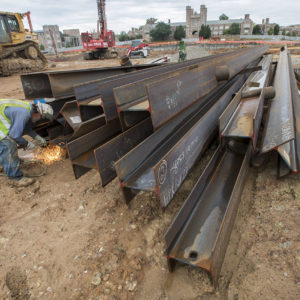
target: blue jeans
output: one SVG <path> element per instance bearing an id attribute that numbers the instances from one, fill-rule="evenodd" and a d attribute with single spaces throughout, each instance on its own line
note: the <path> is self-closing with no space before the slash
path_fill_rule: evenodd
<path id="1" fill-rule="evenodd" d="M 11 179 L 20 180 L 23 176 L 23 174 L 20 168 L 20 160 L 18 156 L 17 147 L 17 145 L 15 141 L 7 137 L 1 140 L 0 141 L 0 163 L 9 179 Z"/>

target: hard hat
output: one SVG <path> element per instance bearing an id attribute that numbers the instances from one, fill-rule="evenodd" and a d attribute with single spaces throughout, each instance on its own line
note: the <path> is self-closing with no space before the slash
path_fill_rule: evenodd
<path id="1" fill-rule="evenodd" d="M 41 114 L 41 118 L 43 119 L 47 119 L 51 121 L 52 121 L 54 117 L 53 114 L 53 108 L 48 104 L 43 103 L 39 102 L 35 105 L 37 106 L 37 111 Z"/>

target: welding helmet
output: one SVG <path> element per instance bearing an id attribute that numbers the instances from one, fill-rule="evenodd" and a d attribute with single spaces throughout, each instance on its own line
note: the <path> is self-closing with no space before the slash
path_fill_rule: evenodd
<path id="1" fill-rule="evenodd" d="M 47 120 L 52 121 L 54 117 L 53 108 L 48 104 L 43 103 L 39 102 L 36 105 L 36 106 L 38 113 L 40 113 L 42 119 L 49 119 Z"/>

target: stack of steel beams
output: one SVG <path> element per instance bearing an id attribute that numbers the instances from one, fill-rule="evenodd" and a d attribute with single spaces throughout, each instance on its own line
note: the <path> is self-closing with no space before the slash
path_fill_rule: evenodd
<path id="1" fill-rule="evenodd" d="M 222 114 L 219 119 L 220 145 L 190 194 L 177 216 L 172 223 L 165 235 L 169 264 L 171 271 L 175 262 L 178 261 L 197 266 L 209 271 L 215 284 L 218 279 L 240 200 L 240 196 L 243 189 L 243 185 L 247 172 L 251 156 L 255 151 L 263 113 L 264 99 L 274 97 L 274 91 L 269 86 L 272 57 L 270 55 L 264 57 L 260 63 L 261 70 L 252 73 Z"/>
<path id="2" fill-rule="evenodd" d="M 56 79 L 66 76 L 66 81 L 52 80 L 49 74 L 44 76 L 41 91 L 50 96 L 69 97 L 60 110 L 67 134 L 67 148 L 76 179 L 91 169 L 97 169 L 103 186 L 117 176 L 127 203 L 141 190 L 155 193 L 162 208 L 166 209 L 193 166 L 211 141 L 219 134 L 219 146 L 167 231 L 165 237 L 169 266 L 171 271 L 176 261 L 203 268 L 209 272 L 216 285 L 234 222 L 250 160 L 255 156 L 275 150 L 279 153 L 278 176 L 300 172 L 300 102 L 297 84 L 298 73 L 294 72 L 287 49 L 282 47 L 278 64 L 272 64 L 272 55 L 264 55 L 269 47 L 262 46 L 247 48 L 175 64 L 164 65 L 148 69 L 143 65 L 133 72 L 125 73 L 123 68 L 107 69 L 84 79 L 74 75 L 73 81 L 68 81 L 66 74 L 60 74 Z M 41 95 L 38 89 L 31 90 L 25 80 L 22 85 L 34 96 Z M 55 89 L 49 87 L 55 82 Z"/>

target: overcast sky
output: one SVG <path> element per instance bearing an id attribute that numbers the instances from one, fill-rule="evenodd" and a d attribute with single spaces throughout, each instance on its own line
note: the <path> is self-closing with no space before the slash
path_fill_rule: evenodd
<path id="1" fill-rule="evenodd" d="M 269 17 L 271 22 L 277 23 L 281 25 L 300 24 L 300 0 L 208 0 L 204 1 L 184 0 L 167 1 L 153 0 L 128 0 L 123 1 L 117 0 L 106 0 L 106 12 L 108 27 L 117 33 L 121 31 L 127 31 L 134 27 L 138 27 L 144 24 L 146 19 L 150 17 L 154 17 L 161 21 L 167 22 L 169 18 L 173 22 L 185 22 L 185 6 L 190 5 L 199 12 L 200 8 L 200 4 L 206 4 L 208 11 L 208 20 L 215 20 L 223 13 L 227 14 L 230 18 L 239 18 L 244 16 L 244 14 L 249 13 L 252 20 L 256 23 L 260 23 L 263 18 Z M 96 29 L 97 19 L 97 11 L 96 0 L 0 0 L 0 11 L 24 12 L 29 10 L 31 13 L 33 28 L 38 31 L 45 24 L 51 25 L 56 24 L 62 29 L 78 28 L 83 31 Z"/>

